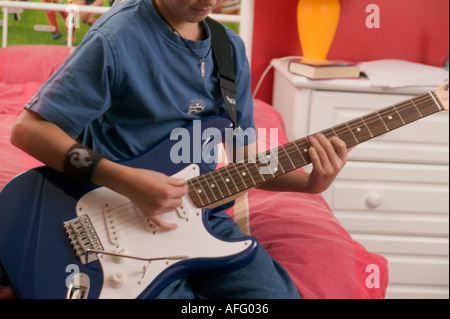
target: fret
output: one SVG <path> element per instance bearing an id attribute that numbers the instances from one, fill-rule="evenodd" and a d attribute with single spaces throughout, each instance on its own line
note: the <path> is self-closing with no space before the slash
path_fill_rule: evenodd
<path id="1" fill-rule="evenodd" d="M 403 118 L 395 106 L 392 106 L 391 109 L 395 111 L 399 117 L 402 123 L 402 125 L 405 125 L 406 124 Z"/>
<path id="2" fill-rule="evenodd" d="M 284 167 L 281 161 L 280 162 L 280 157 L 278 157 L 276 161 L 277 165 L 276 171 L 275 173 L 279 172 L 286 173 L 285 166 Z"/>
<path id="3" fill-rule="evenodd" d="M 263 183 L 267 180 L 265 179 L 263 174 L 261 174 L 260 170 L 257 164 L 252 162 L 247 164 L 247 169 L 252 176 L 253 180 L 254 180 L 255 186 Z"/>
<path id="4" fill-rule="evenodd" d="M 234 178 L 233 180 L 237 186 L 237 187 L 239 191 L 245 190 L 251 188 L 249 187 L 248 187 L 245 181 L 246 176 L 248 176 L 247 172 L 242 168 L 246 168 L 244 163 L 240 163 L 238 164 L 232 164 L 228 166 L 228 168 L 234 170 L 233 176 Z"/>
<path id="5" fill-rule="evenodd" d="M 352 130 L 349 125 L 348 122 L 344 124 L 348 127 L 349 131 L 352 135 L 356 142 L 356 144 L 359 144 L 359 142 Z"/>
<path id="6" fill-rule="evenodd" d="M 372 138 L 373 136 L 372 134 L 365 124 L 365 122 L 360 118 L 347 122 L 348 126 L 351 130 L 355 138 L 358 142 L 358 144 L 368 140 Z"/>
<path id="7" fill-rule="evenodd" d="M 420 103 L 418 103 L 420 108 L 423 115 L 423 116 L 427 116 L 435 113 L 442 110 L 440 105 L 436 99 L 435 94 L 436 93 L 430 92 L 429 93 L 423 96 Z"/>
<path id="8" fill-rule="evenodd" d="M 409 102 L 405 102 L 404 104 L 398 104 L 396 108 L 400 115 L 403 119 L 404 120 L 404 124 L 408 124 L 421 118 L 422 118 L 422 116 L 413 102 Z"/>
<path id="9" fill-rule="evenodd" d="M 227 166 L 216 171 L 219 176 L 221 186 L 225 186 L 225 187 L 230 195 L 231 196 L 237 193 L 236 191 L 236 187 L 235 186 L 227 169 Z"/>
<path id="10" fill-rule="evenodd" d="M 301 151 L 298 148 L 296 144 L 297 143 L 292 142 L 288 144 L 287 143 L 286 149 L 289 149 L 290 158 L 294 166 L 294 167 L 299 168 L 307 164 L 308 164 L 305 160 L 303 156 Z"/>
<path id="11" fill-rule="evenodd" d="M 213 184 L 209 183 L 205 175 L 201 175 L 200 177 L 199 175 L 199 182 L 201 178 L 201 180 L 203 187 L 205 191 L 205 196 L 209 199 L 210 203 L 212 201 L 217 201 L 216 193 L 217 193 L 214 188 L 215 188 L 215 184 Z"/>
<path id="12" fill-rule="evenodd" d="M 281 148 L 283 153 L 281 155 L 279 154 L 278 158 L 283 167 L 283 171 L 286 172 L 291 171 L 296 169 L 296 167 L 291 158 L 289 153 L 288 153 L 285 145 L 280 146 L 280 150 Z"/>
<path id="13" fill-rule="evenodd" d="M 224 181 L 225 181 L 230 190 L 231 190 L 233 194 L 236 194 L 240 192 L 240 188 L 237 185 L 234 177 L 232 172 L 229 170 L 233 168 L 233 165 L 229 165 L 225 167 L 224 168 L 225 173 L 226 172 Z M 224 175 L 222 171 L 222 176 Z"/>
<path id="14" fill-rule="evenodd" d="M 188 181 L 188 186 L 190 183 L 190 186 L 188 192 L 191 198 L 198 206 L 202 207 L 206 206 L 204 199 L 204 198 L 199 190 L 201 190 L 201 186 L 198 184 L 197 180 L 197 178 L 191 179 L 193 180 Z M 199 185 L 193 185 L 196 184 L 197 184 Z M 198 198 L 198 202 L 197 200 Z"/>
<path id="15" fill-rule="evenodd" d="M 336 132 L 333 127 L 327 130 L 322 131 L 321 133 L 328 139 L 330 139 L 336 136 L 338 136 Z"/>
<path id="16" fill-rule="evenodd" d="M 335 127 L 331 127 L 332 134 L 331 135 L 329 138 L 330 139 L 336 136 L 337 138 L 338 136 L 334 128 Z"/>
<path id="17" fill-rule="evenodd" d="M 417 111 L 420 115 L 422 118 L 423 116 L 419 109 L 414 101 L 414 99 L 410 99 L 411 103 L 413 104 Z"/>
<path id="18" fill-rule="evenodd" d="M 281 145 L 277 150 L 272 150 L 271 153 L 271 158 L 275 158 L 277 166 L 277 172 L 280 172 L 280 174 L 283 174 L 290 171 L 294 169 L 294 167 L 289 155 L 286 150 L 284 146 L 285 145 Z"/>
<path id="19" fill-rule="evenodd" d="M 228 187 L 223 178 L 221 174 L 221 170 L 223 169 L 220 169 L 209 173 L 208 175 L 210 175 L 213 183 L 215 184 L 217 189 L 219 189 L 224 198 L 229 197 L 227 196 L 232 196 L 233 194 Z M 210 181 L 210 180 L 208 176 L 208 181 Z"/>
<path id="20" fill-rule="evenodd" d="M 268 158 L 270 159 L 268 166 L 271 170 L 274 169 L 272 172 L 274 176 L 277 176 L 285 173 L 284 167 L 282 163 L 281 164 L 280 159 L 285 160 L 285 158 L 283 158 L 283 149 L 282 151 L 283 146 L 280 146 L 279 148 L 268 151 L 266 154 L 268 154 Z"/>
<path id="21" fill-rule="evenodd" d="M 361 118 L 370 133 L 372 138 L 380 135 L 385 133 L 389 131 L 388 127 L 386 126 L 378 112 L 374 112 L 362 117 Z"/>
<path id="22" fill-rule="evenodd" d="M 360 119 L 363 123 L 369 133 L 372 139 L 374 136 L 371 131 L 366 122 L 365 122 L 363 117 L 360 117 Z"/>
<path id="23" fill-rule="evenodd" d="M 277 155 L 274 156 L 273 152 L 269 151 L 259 155 L 258 158 L 258 163 L 260 171 L 261 174 L 266 175 L 271 175 L 272 178 L 277 176 L 280 175 L 279 172 L 278 162 Z M 271 167 L 275 160 L 277 164 L 276 167 Z"/>
<path id="24" fill-rule="evenodd" d="M 311 160 L 309 154 L 309 149 L 311 146 L 309 141 L 308 138 L 303 138 L 293 142 L 296 147 L 297 147 L 298 151 L 298 152 L 301 156 L 305 165 L 311 163 Z"/>
<path id="25" fill-rule="evenodd" d="M 404 123 L 399 114 L 391 107 L 379 111 L 379 113 L 382 119 L 386 126 L 389 130 L 393 130 L 400 127 L 404 125 L 403 123 Z"/>
<path id="26" fill-rule="evenodd" d="M 383 124 L 386 129 L 386 131 L 384 133 L 389 132 L 387 131 L 391 131 L 390 130 L 387 126 L 385 122 L 384 123 L 383 119 L 378 111 L 375 112 L 377 116 L 378 116 L 380 120 Z M 379 133 L 382 134 L 383 134 L 383 133 Z M 373 133 L 373 130 L 372 131 Z"/>
<path id="27" fill-rule="evenodd" d="M 206 182 L 211 190 L 217 194 L 217 196 L 219 196 L 220 199 L 224 199 L 226 197 L 222 191 L 221 187 L 219 187 L 219 183 L 216 181 L 215 177 L 217 174 L 208 173 L 208 174 L 203 175 L 205 178 Z M 216 199 L 217 201 L 217 198 L 215 195 Z"/>
<path id="28" fill-rule="evenodd" d="M 436 107 L 437 105 L 438 109 L 433 112 L 428 113 L 431 114 L 432 114 L 438 111 L 440 111 L 444 109 L 445 108 L 442 108 L 440 103 L 436 100 L 436 93 L 434 92 L 429 92 L 428 94 L 430 95 Z M 448 82 L 447 85 L 448 87 Z M 448 89 L 447 92 L 448 94 Z"/>
<path id="29" fill-rule="evenodd" d="M 336 132 L 338 137 L 345 142 L 348 147 L 351 146 L 355 145 L 355 140 L 357 145 L 358 143 L 358 142 L 356 138 L 351 131 L 348 126 L 347 123 L 344 123 L 334 127 L 334 131 Z"/>
<path id="30" fill-rule="evenodd" d="M 210 185 L 207 180 L 205 176 L 206 175 L 200 175 L 198 178 L 199 183 L 201 183 L 202 187 L 201 186 L 202 190 L 200 191 L 199 189 L 198 191 L 201 195 L 202 191 L 204 196 L 205 197 L 207 202 L 212 202 L 217 201 L 217 196 L 216 198 L 215 192 Z"/>
<path id="31" fill-rule="evenodd" d="M 303 157 L 304 149 L 303 147 L 299 147 L 298 143 L 302 141 L 300 140 L 298 140 L 291 143 L 296 147 L 298 153 L 302 158 L 303 162 L 307 163 L 307 162 L 304 156 Z"/>
<path id="32" fill-rule="evenodd" d="M 252 187 L 256 186 L 257 184 L 254 178 L 249 169 L 249 164 L 247 163 L 243 163 L 243 167 L 245 168 L 245 172 L 243 172 L 243 176 L 247 179 L 248 182 L 245 184 L 249 184 L 253 186 Z"/>

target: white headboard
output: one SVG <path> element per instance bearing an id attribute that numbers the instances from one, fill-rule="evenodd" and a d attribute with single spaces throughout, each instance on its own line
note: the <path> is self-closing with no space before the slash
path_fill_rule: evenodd
<path id="1" fill-rule="evenodd" d="M 110 8 L 105 7 L 85 6 L 78 6 L 62 4 L 35 2 L 11 1 L 4 1 L 0 0 L 0 7 L 3 12 L 3 23 L 6 27 L 2 27 L 2 47 L 7 47 L 7 37 L 8 13 L 14 10 L 20 9 L 48 11 L 46 10 L 62 11 L 78 13 L 78 12 L 103 13 Z M 251 62 L 253 33 L 254 11 L 254 0 L 241 0 L 241 6 L 240 15 L 215 14 L 211 15 L 214 19 L 223 22 L 233 22 L 240 23 L 239 34 L 243 39 L 246 45 L 248 59 Z M 72 30 L 70 27 L 67 42 L 70 47 L 72 37 Z"/>
<path id="2" fill-rule="evenodd" d="M 253 36 L 254 14 L 254 6 L 255 0 L 241 0 L 241 6 L 240 15 L 211 14 L 211 17 L 221 22 L 235 22 L 240 24 L 239 33 L 240 37 L 244 40 L 246 46 L 247 54 L 248 58 L 251 64 L 252 48 Z"/>

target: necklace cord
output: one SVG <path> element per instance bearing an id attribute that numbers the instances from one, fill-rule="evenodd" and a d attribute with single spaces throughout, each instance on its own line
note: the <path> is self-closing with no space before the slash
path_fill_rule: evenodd
<path id="1" fill-rule="evenodd" d="M 159 14 L 162 19 L 171 29 L 171 30 L 179 36 L 185 45 L 191 52 L 193 54 L 199 58 L 201 63 L 204 63 L 204 60 L 208 57 L 212 50 L 212 47 L 211 44 L 208 52 L 206 55 L 207 56 L 202 57 L 195 52 L 184 38 L 177 29 L 176 29 L 168 22 L 166 18 L 161 15 L 163 14 Z"/>

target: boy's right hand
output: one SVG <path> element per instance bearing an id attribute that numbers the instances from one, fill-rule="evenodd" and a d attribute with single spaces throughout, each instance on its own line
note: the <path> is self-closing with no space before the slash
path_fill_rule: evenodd
<path id="1" fill-rule="evenodd" d="M 147 217 L 158 227 L 162 230 L 172 230 L 178 227 L 176 224 L 168 224 L 163 220 L 162 215 L 172 211 L 181 206 L 183 197 L 187 195 L 188 189 L 185 179 L 173 178 L 159 172 L 143 169 L 138 169 L 125 166 L 105 160 L 101 160 L 94 174 L 94 182 L 111 189 L 129 198 L 139 211 Z"/>

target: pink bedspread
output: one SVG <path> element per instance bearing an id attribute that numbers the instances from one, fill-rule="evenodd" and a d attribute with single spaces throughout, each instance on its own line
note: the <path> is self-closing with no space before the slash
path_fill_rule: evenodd
<path id="1" fill-rule="evenodd" d="M 333 214 L 321 195 L 267 192 L 253 189 L 248 196 L 248 218 L 251 235 L 255 236 L 274 258 L 280 262 L 291 275 L 303 298 L 384 298 L 388 280 L 387 260 L 381 256 L 369 252 L 360 244 L 352 239 Z M 55 56 L 53 66 L 49 61 L 49 52 L 54 52 L 47 46 L 35 46 L 32 51 L 25 47 L 0 49 L 0 148 L 1 152 L 0 169 L 0 189 L 14 176 L 33 167 L 39 166 L 42 164 L 9 144 L 10 128 L 26 102 L 38 89 L 44 79 L 40 78 L 37 73 L 42 72 L 42 65 L 53 72 L 68 52 L 59 47 L 54 48 Z M 281 116 L 270 106 L 256 99 L 255 104 L 255 122 L 258 128 L 278 128 L 278 143 L 284 145 L 287 141 Z M 370 283 L 373 265 L 378 268 L 379 288 Z M 10 298 L 14 297 L 10 288 L 0 287 L 0 298 Z M 26 56 L 27 63 L 23 64 L 16 57 L 23 56 L 23 52 L 33 52 L 32 57 Z M 270 139 L 268 138 L 261 143 L 268 146 Z M 40 59 L 46 59 L 45 64 L 40 63 Z M 48 69 L 44 77 L 49 77 Z M 9 63 L 16 60 L 14 65 Z M 3 73 L 6 69 L 8 74 Z"/>
<path id="2" fill-rule="evenodd" d="M 360 298 L 384 298 L 388 282 L 388 273 L 387 260 L 382 256 L 369 252 L 360 244 L 353 240 L 337 219 L 322 196 L 307 194 L 270 192 L 259 190 L 251 190 L 248 197 L 250 234 L 255 236 L 268 251 L 271 256 L 282 264 L 291 275 L 301 295 L 307 299 L 326 298 L 340 299 L 347 298 L 351 299 Z M 285 134 L 284 124 L 280 115 L 269 105 L 256 99 L 255 104 L 255 123 L 258 128 L 278 128 L 277 136 L 278 144 L 282 145 L 289 142 Z M 259 135 L 260 148 L 270 149 L 274 147 L 273 143 L 276 139 L 269 140 L 270 135 L 267 131 L 265 141 Z M 373 280 L 377 281 L 378 287 Z"/>
<path id="3" fill-rule="evenodd" d="M 0 148 L 1 152 L 0 179 L 0 189 L 10 180 L 19 173 L 43 164 L 11 145 L 9 141 L 10 132 L 13 124 L 25 104 L 37 91 L 41 84 L 34 82 L 23 84 L 10 84 L 0 83 Z"/>

